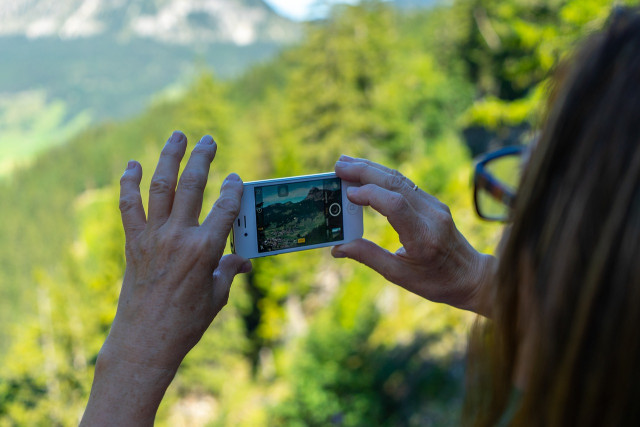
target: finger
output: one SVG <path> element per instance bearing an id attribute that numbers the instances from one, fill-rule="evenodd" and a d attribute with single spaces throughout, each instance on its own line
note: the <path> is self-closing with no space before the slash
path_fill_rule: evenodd
<path id="1" fill-rule="evenodd" d="M 204 190 L 207 182 L 211 163 L 215 155 L 217 149 L 217 145 L 211 136 L 205 135 L 196 145 L 192 152 L 187 164 L 180 177 L 175 196 L 171 217 L 190 225 L 197 225 L 202 206 Z"/>
<path id="2" fill-rule="evenodd" d="M 348 187 L 347 194 L 349 200 L 354 203 L 361 206 L 370 206 L 387 218 L 389 222 L 401 238 L 410 236 L 415 233 L 415 221 L 418 216 L 412 207 L 404 196 L 398 193 L 385 189 L 373 184 L 367 184 L 361 187 Z"/>
<path id="3" fill-rule="evenodd" d="M 222 257 L 218 266 L 213 274 L 214 278 L 214 292 L 213 297 L 218 310 L 227 304 L 231 285 L 234 278 L 238 274 L 251 272 L 252 266 L 250 261 L 235 254 L 233 254 Z"/>
<path id="4" fill-rule="evenodd" d="M 185 152 L 187 140 L 185 135 L 179 131 L 174 131 L 172 135 L 166 143 L 162 151 L 155 171 L 150 184 L 149 195 L 149 205 L 148 222 L 156 226 L 162 225 L 170 215 L 174 199 L 175 191 L 180 164 Z"/>
<path id="5" fill-rule="evenodd" d="M 119 205 L 126 238 L 128 240 L 133 238 L 143 231 L 146 224 L 145 214 L 140 191 L 140 184 L 142 176 L 142 169 L 139 163 L 135 161 L 130 161 L 120 181 L 120 194 Z"/>
<path id="6" fill-rule="evenodd" d="M 368 164 L 370 166 L 380 170 L 390 175 L 398 175 L 404 178 L 411 187 L 415 185 L 410 179 L 404 176 L 398 171 L 364 158 L 355 158 L 345 155 L 340 155 L 339 161 L 347 163 L 359 163 L 359 162 Z"/>
<path id="7" fill-rule="evenodd" d="M 415 199 L 414 190 L 414 184 L 399 172 L 382 166 L 367 160 L 359 161 L 349 162 L 340 161 L 336 162 L 335 169 L 337 175 L 344 180 L 364 184 L 374 184 L 385 189 L 405 195 L 411 199 Z"/>
<path id="8" fill-rule="evenodd" d="M 336 258 L 349 258 L 367 266 L 377 272 L 390 281 L 395 281 L 397 272 L 402 269 L 396 256 L 387 250 L 368 240 L 364 239 L 358 239 L 342 245 L 336 246 L 332 249 L 332 255 Z"/>
<path id="9" fill-rule="evenodd" d="M 222 253 L 226 244 L 226 240 L 234 220 L 239 214 L 243 189 L 243 185 L 239 176 L 235 174 L 230 174 L 225 180 L 222 185 L 219 198 L 217 199 L 208 215 L 201 225 L 201 227 L 208 237 L 212 250 L 216 253 Z"/>
<path id="10" fill-rule="evenodd" d="M 347 164 L 356 163 L 364 163 L 371 167 L 379 170 L 389 175 L 397 175 L 405 181 L 406 185 L 403 189 L 402 194 L 405 194 L 412 203 L 414 203 L 417 208 L 424 209 L 432 208 L 434 203 L 438 205 L 440 204 L 439 200 L 434 196 L 422 190 L 417 188 L 412 180 L 404 176 L 397 171 L 366 159 L 354 158 L 342 154 L 339 161 Z M 348 167 L 341 166 L 336 168 L 336 172 L 338 176 L 348 181 L 351 180 L 346 178 L 346 174 L 348 174 Z M 412 191 L 406 191 L 408 187 Z M 340 168 L 344 170 L 339 170 Z"/>

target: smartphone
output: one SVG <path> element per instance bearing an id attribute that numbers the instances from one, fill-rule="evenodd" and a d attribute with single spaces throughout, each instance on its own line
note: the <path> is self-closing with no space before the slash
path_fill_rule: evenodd
<path id="1" fill-rule="evenodd" d="M 234 222 L 231 238 L 232 251 L 246 258 L 254 258 L 347 243 L 363 236 L 363 218 L 362 207 L 348 201 L 346 193 L 348 187 L 360 185 L 347 182 L 337 177 L 335 173 L 291 177 L 244 183 L 240 214 Z"/>

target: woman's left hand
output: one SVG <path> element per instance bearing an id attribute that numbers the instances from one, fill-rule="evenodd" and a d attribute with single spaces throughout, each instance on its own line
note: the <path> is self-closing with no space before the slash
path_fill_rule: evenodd
<path id="1" fill-rule="evenodd" d="M 412 182 L 397 171 L 365 159 L 356 159 L 343 155 L 335 166 L 336 175 L 347 181 L 361 183 L 362 187 L 349 187 L 347 194 L 349 200 L 358 205 L 371 207 L 386 217 L 398 235 L 403 246 L 394 253 L 387 251 L 371 241 L 361 239 L 333 248 L 333 257 L 354 259 L 368 266 L 390 281 L 416 294 L 433 301 L 440 302 L 490 316 L 489 309 L 480 298 L 480 290 L 494 279 L 496 258 L 477 252 L 456 228 L 448 207 L 433 196 L 421 190 Z"/>

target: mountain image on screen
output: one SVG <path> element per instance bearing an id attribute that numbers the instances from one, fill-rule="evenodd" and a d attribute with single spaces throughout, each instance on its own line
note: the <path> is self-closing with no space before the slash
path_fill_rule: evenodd
<path id="1" fill-rule="evenodd" d="M 299 246 L 312 245 L 342 239 L 342 233 L 332 233 L 325 212 L 326 200 L 335 199 L 334 191 L 312 187 L 305 198 L 296 202 L 290 201 L 268 205 L 263 209 L 264 219 L 264 240 L 262 244 L 271 251 Z M 341 190 L 337 190 L 338 196 Z"/>

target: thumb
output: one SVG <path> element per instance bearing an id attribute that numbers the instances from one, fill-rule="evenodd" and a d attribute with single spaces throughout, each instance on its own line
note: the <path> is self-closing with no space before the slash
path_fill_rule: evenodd
<path id="1" fill-rule="evenodd" d="M 246 273 L 250 272 L 252 268 L 251 262 L 247 259 L 235 254 L 232 254 L 223 256 L 213 274 L 214 282 L 213 280 L 214 292 L 213 297 L 215 302 L 219 306 L 218 310 L 225 306 L 228 301 L 230 289 L 233 280 L 237 274 Z"/>
<path id="2" fill-rule="evenodd" d="M 358 239 L 342 245 L 336 246 L 332 249 L 332 255 L 336 258 L 349 258 L 359 262 L 367 266 L 377 272 L 391 282 L 397 275 L 399 266 L 399 262 L 396 256 L 387 250 L 368 240 L 364 239 Z"/>

